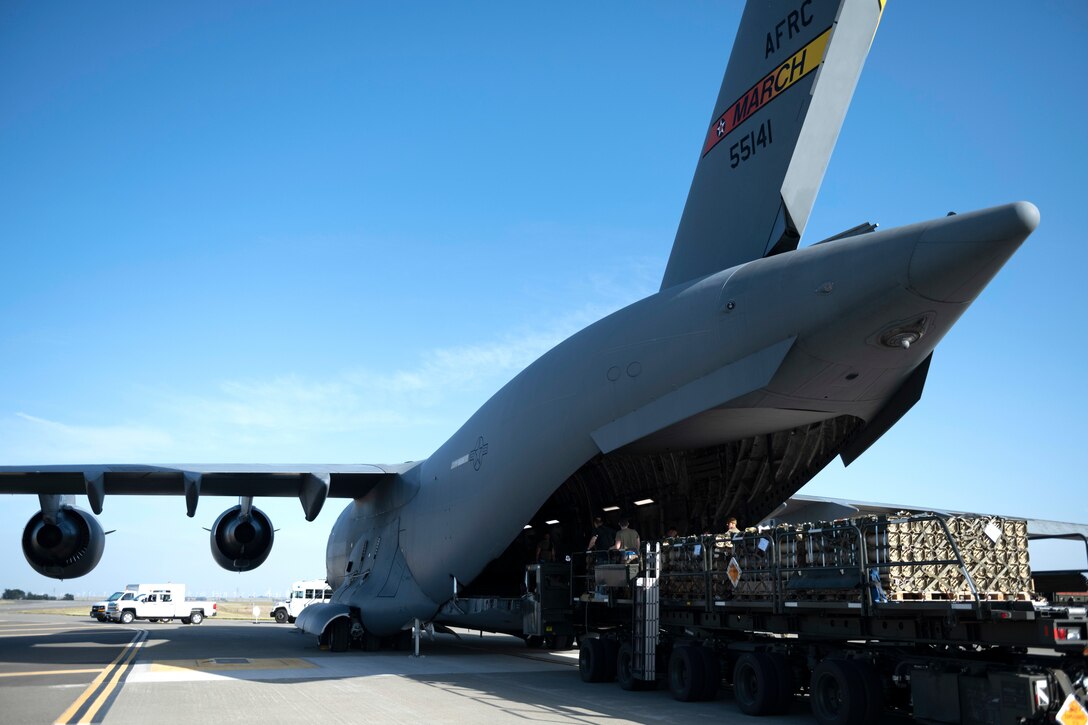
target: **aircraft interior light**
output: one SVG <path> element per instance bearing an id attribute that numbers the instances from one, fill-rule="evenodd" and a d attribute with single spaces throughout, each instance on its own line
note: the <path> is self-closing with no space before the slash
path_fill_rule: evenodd
<path id="1" fill-rule="evenodd" d="M 654 503 L 653 499 L 649 498 L 637 500 L 632 503 L 637 506 L 642 506 Z"/>

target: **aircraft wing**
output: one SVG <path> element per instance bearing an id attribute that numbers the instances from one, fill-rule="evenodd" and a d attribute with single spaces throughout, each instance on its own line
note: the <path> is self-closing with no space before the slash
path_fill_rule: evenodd
<path id="1" fill-rule="evenodd" d="M 911 505 L 883 503 L 804 495 L 794 495 L 772 512 L 761 524 L 800 523 L 831 520 L 869 515 L 891 515 L 901 513 L 913 514 L 926 512 L 955 516 L 959 515 L 988 516 L 998 515 L 991 512 L 970 512 Z M 1027 518 L 1027 532 L 1029 540 L 1060 539 L 1084 542 L 1088 548 L 1088 524 Z M 1023 518 L 1014 516 L 1000 515 L 1006 518 Z"/>
<path id="2" fill-rule="evenodd" d="M 0 466 L 0 493 L 52 495 L 87 495 L 94 514 L 101 514 L 105 495 L 185 495 L 188 516 L 194 516 L 200 495 L 254 497 L 299 497 L 308 522 L 314 520 L 328 497 L 341 498 L 360 498 L 384 481 L 394 478 L 411 465 L 385 466 L 364 464 L 350 465 L 200 465 L 183 464 L 158 466 L 136 465 L 98 465 Z"/>

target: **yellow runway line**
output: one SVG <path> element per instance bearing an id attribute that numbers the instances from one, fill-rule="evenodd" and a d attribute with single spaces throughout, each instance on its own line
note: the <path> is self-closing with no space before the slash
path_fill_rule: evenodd
<path id="1" fill-rule="evenodd" d="M 123 670 L 124 665 L 119 665 L 123 660 L 125 664 L 135 655 L 138 647 L 146 640 L 148 634 L 147 630 L 138 630 L 134 637 L 108 666 L 102 669 L 100 673 L 85 690 L 62 715 L 57 718 L 54 725 L 69 725 L 76 713 L 80 711 L 89 698 L 98 691 L 103 682 L 107 680 L 115 671 L 119 672 Z M 102 698 L 98 700 L 100 708 Z M 113 689 L 107 686 L 107 690 Z M 98 707 L 94 707 L 96 713 Z M 81 718 L 81 722 L 87 718 Z"/>
<path id="2" fill-rule="evenodd" d="M 126 666 L 134 659 L 143 641 L 128 649 L 128 654 L 114 670 L 112 677 L 106 687 L 98 696 L 94 701 L 91 706 L 79 721 L 80 725 L 93 723 L 95 716 L 102 707 L 104 703 L 108 701 L 119 682 L 122 675 L 125 671 Z"/>

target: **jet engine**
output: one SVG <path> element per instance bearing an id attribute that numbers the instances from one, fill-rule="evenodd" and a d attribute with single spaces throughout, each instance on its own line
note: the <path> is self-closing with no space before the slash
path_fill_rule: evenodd
<path id="1" fill-rule="evenodd" d="M 255 507 L 240 504 L 223 512 L 216 520 L 211 529 L 211 548 L 214 559 L 223 568 L 238 572 L 249 571 L 256 568 L 266 560 L 272 548 L 274 531 L 268 516 Z"/>
<path id="2" fill-rule="evenodd" d="M 67 579 L 80 577 L 92 571 L 101 559 L 104 549 L 105 534 L 94 516 L 71 506 L 58 509 L 47 516 L 42 510 L 31 518 L 25 527 L 22 538 L 23 553 L 27 561 L 34 570 L 45 576 L 57 579 Z"/>

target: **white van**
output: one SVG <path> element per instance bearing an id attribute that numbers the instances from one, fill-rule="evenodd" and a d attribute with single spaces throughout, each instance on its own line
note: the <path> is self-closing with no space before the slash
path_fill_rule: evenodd
<path id="1" fill-rule="evenodd" d="M 332 590 L 324 579 L 294 581 L 285 600 L 278 601 L 273 605 L 271 615 L 277 623 L 294 623 L 300 612 L 311 604 L 331 601 Z"/>

